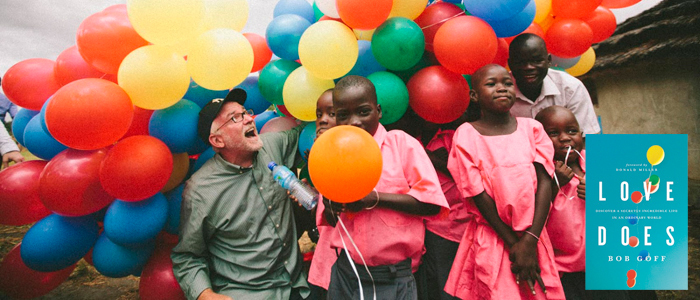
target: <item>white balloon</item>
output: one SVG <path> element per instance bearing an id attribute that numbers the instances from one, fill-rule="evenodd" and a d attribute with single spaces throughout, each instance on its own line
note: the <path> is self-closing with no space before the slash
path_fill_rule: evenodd
<path id="1" fill-rule="evenodd" d="M 321 12 L 325 15 L 329 17 L 338 19 L 340 17 L 337 10 L 336 0 L 315 0 L 317 6 Z"/>

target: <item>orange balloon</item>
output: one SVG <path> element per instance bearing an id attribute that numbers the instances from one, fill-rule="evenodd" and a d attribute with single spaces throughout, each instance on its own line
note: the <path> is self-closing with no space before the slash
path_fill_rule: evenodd
<path id="1" fill-rule="evenodd" d="M 351 28 L 364 30 L 373 29 L 382 24 L 388 17 L 391 11 L 393 4 L 393 0 L 336 0 L 338 14 L 339 14 L 342 21 Z"/>
<path id="2" fill-rule="evenodd" d="M 117 85 L 107 80 L 92 78 L 87 78 L 74 81 L 62 87 L 56 92 L 47 105 L 45 117 L 47 126 L 51 135 L 62 144 L 75 149 L 84 150 L 93 150 L 105 147 L 112 144 L 121 138 L 128 130 L 132 121 L 133 107 L 131 100 L 125 91 Z"/>
<path id="3" fill-rule="evenodd" d="M 136 33 L 128 18 L 127 11 L 120 6 L 115 6 L 87 17 L 79 26 L 76 39 L 78 48 L 85 61 L 89 63 L 99 71 L 110 74 L 117 74 L 120 65 L 122 61 L 129 53 L 138 48 L 148 45 L 148 42 Z"/>
<path id="4" fill-rule="evenodd" d="M 272 56 L 272 52 L 268 46 L 265 38 L 257 34 L 253 33 L 243 33 L 243 35 L 250 43 L 253 49 L 254 55 L 254 59 L 253 66 L 251 72 L 256 72 L 262 69 L 270 60 Z"/>
<path id="5" fill-rule="evenodd" d="M 316 188 L 327 198 L 335 202 L 347 203 L 356 201 L 364 197 L 374 189 L 382 173 L 382 155 L 378 145 L 372 136 L 362 129 L 353 126 L 341 125 L 328 130 L 315 141 L 311 149 L 308 162 L 310 176 Z"/>
<path id="6" fill-rule="evenodd" d="M 49 97 L 57 91 L 61 86 L 55 78 L 54 71 L 55 62 L 49 59 L 37 58 L 33 58 L 18 62 L 7 70 L 2 79 L 2 88 L 5 94 L 10 101 L 19 106 L 32 110 L 40 110 Z"/>

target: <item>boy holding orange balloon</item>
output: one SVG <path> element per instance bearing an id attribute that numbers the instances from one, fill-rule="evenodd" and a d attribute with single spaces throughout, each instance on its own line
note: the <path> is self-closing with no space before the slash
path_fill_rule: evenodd
<path id="1" fill-rule="evenodd" d="M 344 204 L 333 202 L 325 208 L 340 212 L 338 217 L 347 231 L 342 232 L 338 225 L 331 235 L 331 246 L 339 251 L 338 258 L 332 268 L 328 294 L 329 299 L 347 299 L 359 293 L 358 285 L 362 287 L 364 297 L 371 298 L 375 292 L 378 299 L 417 299 L 416 285 L 413 274 L 417 269 L 424 250 L 424 218 L 449 209 L 434 168 L 420 143 L 403 131 L 388 131 L 379 123 L 381 109 L 377 102 L 376 89 L 370 80 L 359 76 L 347 76 L 338 82 L 333 92 L 333 102 L 335 109 L 337 125 L 349 125 L 361 128 L 371 134 L 380 147 L 382 160 L 381 176 L 374 190 L 360 200 Z M 347 172 L 361 172 L 366 166 L 348 166 Z M 354 246 L 345 246 L 349 241 L 348 237 L 352 238 Z"/>

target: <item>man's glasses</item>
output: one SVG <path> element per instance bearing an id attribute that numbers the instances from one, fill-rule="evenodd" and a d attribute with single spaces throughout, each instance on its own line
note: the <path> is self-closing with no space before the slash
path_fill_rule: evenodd
<path id="1" fill-rule="evenodd" d="M 244 110 L 245 111 L 238 113 L 234 113 L 231 118 L 224 123 L 218 128 L 214 131 L 217 131 L 224 126 L 230 121 L 232 121 L 235 123 L 242 122 L 246 114 L 247 115 L 252 116 L 254 113 L 252 109 Z"/>

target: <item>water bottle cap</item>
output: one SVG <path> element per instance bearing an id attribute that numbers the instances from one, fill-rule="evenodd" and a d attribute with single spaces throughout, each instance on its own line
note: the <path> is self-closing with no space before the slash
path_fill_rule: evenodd
<path id="1" fill-rule="evenodd" d="M 278 165 L 273 161 L 268 163 L 268 168 L 271 170 L 273 170 L 274 167 Z"/>

